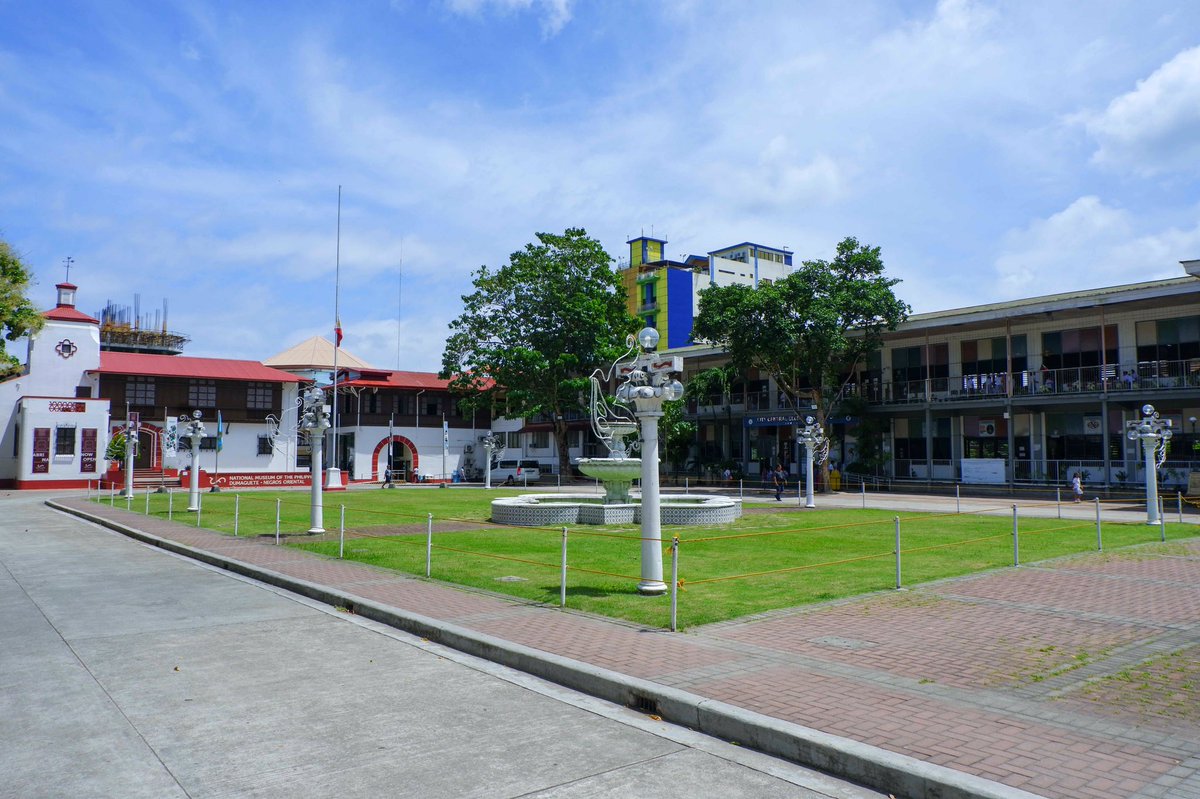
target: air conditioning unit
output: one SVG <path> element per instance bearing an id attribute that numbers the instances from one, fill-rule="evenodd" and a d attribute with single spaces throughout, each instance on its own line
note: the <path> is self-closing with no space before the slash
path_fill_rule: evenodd
<path id="1" fill-rule="evenodd" d="M 474 452 L 474 445 L 470 444 L 464 445 L 464 453 L 470 454 Z"/>
<path id="2" fill-rule="evenodd" d="M 994 422 L 990 421 L 981 421 L 979 425 L 979 435 L 982 437 L 994 437 L 996 434 L 996 427 Z"/>

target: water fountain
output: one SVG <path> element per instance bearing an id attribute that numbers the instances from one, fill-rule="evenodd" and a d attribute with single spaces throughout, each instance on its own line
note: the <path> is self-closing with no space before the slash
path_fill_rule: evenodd
<path id="1" fill-rule="evenodd" d="M 658 496 L 658 422 L 663 402 L 683 397 L 683 386 L 674 376 L 682 370 L 682 357 L 657 354 L 658 332 L 648 328 L 629 340 L 629 349 L 606 373 L 598 369 L 591 377 L 590 413 L 593 432 L 609 451 L 609 458 L 582 458 L 578 463 L 581 472 L 598 480 L 604 486 L 604 496 L 577 493 L 526 494 L 492 501 L 492 521 L 521 526 L 545 526 L 571 524 L 642 524 L 643 563 L 650 559 L 649 551 L 656 550 L 661 561 L 660 524 L 705 525 L 730 523 L 741 515 L 741 500 L 723 496 L 704 494 L 673 494 Z M 630 457 L 626 439 L 641 428 L 641 457 Z M 661 582 L 661 562 L 658 577 L 644 575 L 645 592 L 654 593 Z M 614 398 L 608 399 L 605 389 L 615 381 L 620 381 Z M 641 492 L 632 491 L 633 480 L 641 478 Z"/>

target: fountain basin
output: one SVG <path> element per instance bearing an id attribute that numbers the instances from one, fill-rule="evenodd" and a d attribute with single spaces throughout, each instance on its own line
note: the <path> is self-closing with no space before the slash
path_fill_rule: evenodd
<path id="1" fill-rule="evenodd" d="M 605 489 L 604 504 L 628 504 L 632 502 L 630 492 L 632 481 L 641 477 L 641 458 L 583 458 L 578 461 L 578 467 L 583 474 L 600 480 Z"/>
<path id="2" fill-rule="evenodd" d="M 516 526 L 556 526 L 576 524 L 640 524 L 642 508 L 639 495 L 632 496 L 629 502 L 611 504 L 597 494 L 528 494 L 492 500 L 492 522 Z M 666 525 L 717 525 L 730 523 L 740 517 L 742 512 L 741 500 L 723 496 L 680 494 L 662 494 L 660 498 L 660 522 Z"/>

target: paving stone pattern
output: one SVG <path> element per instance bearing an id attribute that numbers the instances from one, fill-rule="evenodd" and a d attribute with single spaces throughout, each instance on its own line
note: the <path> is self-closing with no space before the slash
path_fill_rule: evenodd
<path id="1" fill-rule="evenodd" d="M 525 645 L 650 680 L 1058 799 L 1200 797 L 1200 540 L 1149 545 L 1134 550 L 1086 555 L 934 583 L 897 592 L 772 613 L 676 634 L 445 585 L 273 545 L 272 538 L 239 539 L 72 498 L 67 502 L 169 539 Z"/>

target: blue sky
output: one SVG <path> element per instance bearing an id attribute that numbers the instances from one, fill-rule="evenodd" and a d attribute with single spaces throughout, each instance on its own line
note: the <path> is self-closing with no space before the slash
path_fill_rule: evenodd
<path id="1" fill-rule="evenodd" d="M 539 232 L 582 225 L 617 258 L 642 230 L 666 238 L 671 258 L 748 240 L 794 249 L 797 259 L 828 258 L 845 235 L 880 247 L 900 293 L 918 312 L 1184 274 L 1177 261 L 1200 256 L 1200 3 L 1180 2 L 768 2 L 521 0 L 363 0 L 353 3 L 71 2 L 0 0 L 0 233 L 37 273 L 36 304 L 49 308 L 68 255 L 84 312 L 140 295 L 143 313 L 170 302 L 170 326 L 194 339 L 185 354 L 262 359 L 314 334 L 332 335 L 338 185 L 342 188 L 340 308 L 347 349 L 379 367 L 433 370 L 474 268 L 500 265 Z"/>

